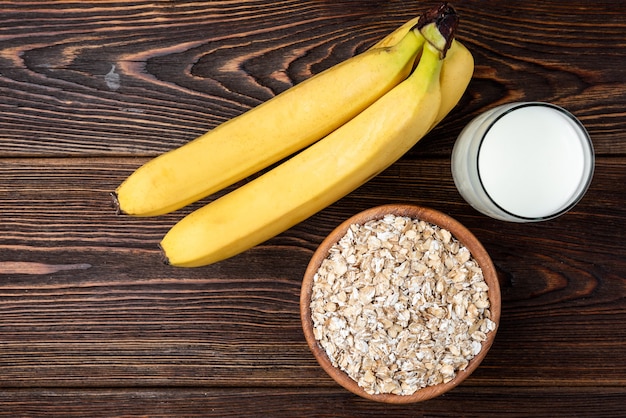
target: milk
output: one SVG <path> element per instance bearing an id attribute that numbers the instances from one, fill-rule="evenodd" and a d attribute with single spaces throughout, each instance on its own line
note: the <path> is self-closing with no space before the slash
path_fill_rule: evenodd
<path id="1" fill-rule="evenodd" d="M 526 103 L 514 103 L 495 108 L 474 119 L 459 135 L 452 154 L 452 170 L 455 182 L 461 194 L 473 207 L 487 215 L 498 219 L 517 222 L 526 222 L 550 219 L 565 213 L 582 198 L 589 185 L 593 172 L 594 160 L 592 144 L 585 129 L 575 117 L 560 107 L 545 103 L 530 102 Z"/>

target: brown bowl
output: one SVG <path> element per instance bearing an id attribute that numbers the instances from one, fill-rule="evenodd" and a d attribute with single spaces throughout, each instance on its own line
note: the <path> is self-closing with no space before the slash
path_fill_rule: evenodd
<path id="1" fill-rule="evenodd" d="M 499 284 L 494 266 L 486 250 L 473 234 L 461 224 L 447 215 L 432 209 L 411 205 L 394 205 L 376 207 L 362 212 L 341 223 L 322 243 L 312 257 L 304 275 L 301 292 L 300 307 L 303 329 L 307 343 L 321 367 L 340 385 L 351 392 L 364 398 L 381 402 L 399 404 L 423 401 L 440 395 L 454 388 L 472 373 L 478 366 L 486 355 L 494 340 L 500 317 L 501 300 Z M 457 371 L 455 377 L 448 382 L 424 387 L 411 394 L 403 395 L 388 393 L 378 393 L 374 394 L 367 392 L 353 379 L 346 373 L 332 364 L 324 349 L 315 338 L 313 330 L 313 322 L 310 305 L 313 291 L 313 279 L 323 261 L 328 255 L 330 248 L 342 238 L 352 224 L 363 224 L 371 220 L 382 219 L 387 213 L 421 220 L 438 226 L 451 232 L 452 236 L 468 248 L 472 256 L 482 270 L 484 279 L 489 288 L 488 293 L 491 314 L 490 318 L 495 324 L 495 329 L 487 333 L 487 339 L 483 341 L 481 351 L 471 359 L 464 370 Z"/>

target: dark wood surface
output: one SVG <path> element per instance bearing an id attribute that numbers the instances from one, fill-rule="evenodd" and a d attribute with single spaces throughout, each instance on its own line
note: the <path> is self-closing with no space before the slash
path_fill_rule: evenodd
<path id="1" fill-rule="evenodd" d="M 167 216 L 136 220 L 113 213 L 108 194 L 131 172 L 146 160 L 185 142 L 320 71 L 363 50 L 434 2 L 384 1 L 223 1 L 195 2 L 171 1 L 0 1 L 0 415 L 5 416 L 493 416 L 623 416 L 626 403 L 626 71 L 626 3 L 617 1 L 454 1 L 462 19 L 458 36 L 476 57 L 476 75 L 456 110 L 399 162 L 355 192 L 283 234 L 239 256 L 205 268 L 177 269 L 161 264 L 157 244 L 170 225 L 197 205 Z M 412 405 L 388 406 L 361 399 L 337 386 L 314 361 L 301 332 L 298 303 L 302 275 L 315 248 L 336 225 L 359 210 L 394 201 L 435 207 L 461 221 L 484 243 L 497 268 L 502 288 L 502 322 L 494 345 L 479 369 L 463 384 L 440 398 Z M 569 213 L 551 222 L 520 225 L 491 220 L 470 208 L 455 190 L 448 159 L 457 134 L 472 117 L 498 104 L 519 100 L 541 100 L 564 106 L 578 116 L 590 132 L 598 160 L 593 183 L 585 198 Z"/>

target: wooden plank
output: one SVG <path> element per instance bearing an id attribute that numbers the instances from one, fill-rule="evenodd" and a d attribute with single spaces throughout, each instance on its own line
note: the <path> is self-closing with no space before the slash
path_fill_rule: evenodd
<path id="1" fill-rule="evenodd" d="M 548 389 L 516 388 L 516 396 L 510 396 L 510 390 L 466 385 L 462 385 L 447 394 L 429 401 L 410 405 L 389 405 L 365 401 L 341 389 L 327 388 L 309 388 L 303 391 L 286 388 L 269 389 L 265 388 L 150 388 L 131 390 L 109 388 L 93 390 L 48 389 L 9 390 L 0 392 L 0 416 L 90 417 L 130 416 L 241 417 L 265 416 L 280 417 L 308 417 L 331 416 L 339 418 L 346 417 L 423 417 L 432 416 L 456 418 L 460 416 L 479 417 L 508 417 L 531 416 L 539 418 L 600 416 L 605 417 L 623 417 L 623 401 L 626 396 L 624 387 L 602 388 L 591 387 L 577 388 L 555 386 Z"/>
<path id="2" fill-rule="evenodd" d="M 39 156 L 154 155 L 179 146 L 223 122 L 255 106 L 295 84 L 363 50 L 434 2 L 424 2 L 408 8 L 404 2 L 305 1 L 247 2 L 228 0 L 219 2 L 101 2 L 96 6 L 86 3 L 40 2 L 36 3 L 0 1 L 0 40 L 0 97 L 0 156 Z M 624 42 L 626 3 L 584 4 L 575 7 L 569 2 L 526 2 L 504 5 L 491 1 L 473 5 L 457 4 L 462 21 L 458 34 L 476 56 L 476 73 L 465 97 L 451 116 L 418 149 L 422 152 L 448 156 L 456 135 L 473 116 L 497 104 L 521 100 L 549 101 L 568 108 L 587 125 L 599 154 L 622 154 L 626 152 L 624 109 L 626 50 Z"/>
<path id="3" fill-rule="evenodd" d="M 463 202 L 454 188 L 447 159 L 403 160 L 348 197 L 274 239 L 239 256 L 205 268 L 181 269 L 161 265 L 157 246 L 159 238 L 182 213 L 147 219 L 134 219 L 114 214 L 106 195 L 142 159 L 27 159 L 3 159 L 0 170 L 0 361 L 1 387 L 81 387 L 146 385 L 203 386 L 334 386 L 309 354 L 300 327 L 298 306 L 301 277 L 313 251 L 324 235 L 352 212 L 392 200 L 429 205 L 454 215 L 476 233 L 490 253 L 501 277 L 503 297 L 502 323 L 496 343 L 478 371 L 469 379 L 470 385 L 522 386 L 626 386 L 626 330 L 626 281 L 623 192 L 624 158 L 600 158 L 593 186 L 580 204 L 570 213 L 554 221 L 528 225 L 503 223 L 479 215 Z"/>

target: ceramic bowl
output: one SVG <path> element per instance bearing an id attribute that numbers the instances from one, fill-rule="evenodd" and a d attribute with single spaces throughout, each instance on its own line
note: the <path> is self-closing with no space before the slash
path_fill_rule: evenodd
<path id="1" fill-rule="evenodd" d="M 310 260 L 303 279 L 300 303 L 302 325 L 306 340 L 313 354 L 320 365 L 338 384 L 355 394 L 367 399 L 381 402 L 397 404 L 417 402 L 433 398 L 442 394 L 457 386 L 473 372 L 485 357 L 494 340 L 500 317 L 501 300 L 499 284 L 495 268 L 485 248 L 471 232 L 456 220 L 438 211 L 428 208 L 406 204 L 395 205 L 391 204 L 377 207 L 359 213 L 345 221 L 324 239 Z M 455 377 L 448 382 L 424 387 L 409 395 L 400 395 L 388 393 L 370 394 L 362 388 L 346 373 L 332 364 L 324 349 L 315 338 L 313 330 L 313 323 L 310 306 L 314 277 L 322 262 L 328 255 L 329 249 L 343 237 L 352 224 L 363 224 L 369 221 L 382 218 L 388 214 L 422 220 L 438 226 L 451 232 L 452 236 L 468 248 L 472 256 L 482 270 L 485 281 L 489 288 L 488 295 L 492 320 L 496 329 L 487 333 L 487 339 L 481 343 L 482 347 L 479 353 L 471 359 L 464 370 L 458 371 Z"/>

